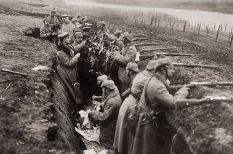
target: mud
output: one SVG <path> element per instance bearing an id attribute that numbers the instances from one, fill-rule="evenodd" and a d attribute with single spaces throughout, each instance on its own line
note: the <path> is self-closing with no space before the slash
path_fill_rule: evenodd
<path id="1" fill-rule="evenodd" d="M 56 149 L 56 152 L 66 153 L 72 152 L 66 147 L 74 140 L 76 144 L 72 147 L 78 146 L 72 131 L 65 134 L 65 130 L 72 128 L 70 119 L 61 118 L 57 123 L 67 123 L 67 126 L 58 126 L 62 131 L 61 135 L 64 140 L 68 135 L 71 141 L 67 140 L 62 141 L 58 138 L 54 137 L 52 142 L 48 141 L 46 132 L 50 128 L 56 130 L 56 125 L 50 108 L 52 105 L 50 98 L 50 93 L 42 81 L 46 79 L 48 72 L 34 72 L 30 69 L 40 64 L 40 65 L 51 66 L 51 57 L 54 57 L 55 49 L 50 43 L 22 35 L 22 30 L 29 26 L 38 25 L 42 23 L 40 19 L 17 15 L 12 12 L 7 13 L 15 16 L 4 15 L 6 14 L 0 14 L 0 48 L 1 68 L 5 68 L 30 74 L 28 78 L 1 73 L 0 82 L 0 90 L 5 89 L 10 84 L 9 88 L 2 92 L 0 102 L 1 108 L 0 131 L 2 132 L 0 136 L 1 145 L 1 149 L 0 153 L 48 153 L 49 150 Z M 225 65 L 226 69 L 179 68 L 181 74 L 172 84 L 181 84 L 188 83 L 192 81 L 232 81 L 232 61 L 233 55 L 232 48 L 229 48 L 227 43 L 221 42 L 214 42 L 214 38 L 206 36 L 200 36 L 190 33 L 185 33 L 178 31 L 141 25 L 131 25 L 119 19 L 103 18 L 99 17 L 98 20 L 104 20 L 112 32 L 116 29 L 129 30 L 135 35 L 141 34 L 149 36 L 157 39 L 150 42 L 164 42 L 160 47 L 178 47 L 176 52 L 195 53 L 199 55 L 190 58 L 184 57 L 173 57 L 175 62 L 198 64 Z M 193 153 L 229 154 L 233 152 L 232 127 L 233 116 L 232 111 L 233 105 L 225 102 L 220 102 L 213 104 L 208 104 L 196 107 L 193 107 L 178 111 L 171 111 L 167 117 L 170 123 L 179 130 L 185 140 L 185 142 Z M 207 95 L 215 95 L 232 96 L 232 88 L 212 88 L 203 87 L 191 89 L 191 98 L 200 98 Z M 141 63 L 141 70 L 145 66 L 146 62 Z M 42 122 L 40 121 L 47 118 L 48 122 Z M 93 144 L 88 143 L 90 148 Z"/>

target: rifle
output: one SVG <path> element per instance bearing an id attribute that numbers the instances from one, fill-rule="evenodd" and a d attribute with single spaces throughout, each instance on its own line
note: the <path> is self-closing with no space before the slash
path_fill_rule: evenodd
<path id="1" fill-rule="evenodd" d="M 192 68 L 196 67 L 205 68 L 211 68 L 216 69 L 221 68 L 225 68 L 225 66 L 213 66 L 209 65 L 195 64 L 191 64 L 177 63 L 173 63 L 174 66 L 190 67 Z"/>
<path id="2" fill-rule="evenodd" d="M 199 86 L 206 86 L 210 87 L 225 86 L 233 86 L 233 82 L 192 82 L 189 84 L 185 85 L 186 86 L 191 88 Z M 184 85 L 173 85 L 175 86 L 170 86 L 169 89 L 172 90 L 176 90 L 182 88 Z"/>
<path id="3" fill-rule="evenodd" d="M 28 77 L 28 75 L 24 73 L 14 71 L 7 69 L 1 69 L 2 72 L 10 73 L 13 74 L 20 75 L 24 77 Z"/>
<path id="4" fill-rule="evenodd" d="M 135 44 L 136 47 L 143 46 L 150 46 L 157 45 L 161 45 L 163 43 L 146 43 L 142 44 Z"/>
<path id="5" fill-rule="evenodd" d="M 170 47 L 168 48 L 161 48 L 147 49 L 146 49 L 139 51 L 144 53 L 145 52 L 149 52 L 161 50 L 163 51 L 164 50 L 176 50 L 179 48 L 175 47 Z M 158 45 L 159 45 L 159 44 L 158 43 Z"/>
<path id="6" fill-rule="evenodd" d="M 158 52 L 160 53 L 155 53 L 151 55 L 140 55 L 139 57 L 140 61 L 143 60 L 151 58 L 155 56 L 155 55 L 160 56 L 158 55 L 171 56 L 194 56 L 197 54 L 193 54 L 179 53 L 172 53 Z"/>
<path id="7" fill-rule="evenodd" d="M 181 109 L 190 107 L 195 106 L 204 105 L 202 104 L 212 103 L 227 102 L 231 102 L 233 101 L 233 97 L 227 97 L 219 96 L 221 97 L 211 96 L 206 96 L 205 98 L 199 99 L 184 99 L 178 100 L 175 102 L 177 106 L 177 109 Z"/>

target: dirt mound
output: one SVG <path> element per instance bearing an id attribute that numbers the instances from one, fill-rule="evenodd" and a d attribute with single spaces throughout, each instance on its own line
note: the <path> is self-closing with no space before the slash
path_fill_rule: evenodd
<path id="1" fill-rule="evenodd" d="M 41 20 L 29 17 L 21 16 L 12 16 L 0 14 L 1 17 L 0 22 L 0 63 L 1 69 L 8 69 L 22 73 L 26 73 L 28 77 L 1 72 L 0 75 L 0 132 L 0 153 L 49 153 L 50 150 L 54 150 L 62 153 L 69 152 L 68 148 L 62 141 L 59 136 L 55 135 L 57 130 L 57 125 L 54 121 L 54 117 L 51 111 L 50 93 L 43 81 L 48 79 L 47 78 L 48 71 L 40 71 L 36 72 L 31 70 L 34 66 L 41 65 L 49 66 L 51 63 L 51 57 L 54 57 L 56 51 L 53 45 L 48 42 L 30 37 L 24 36 L 22 32 L 26 27 L 35 25 L 39 26 L 42 22 Z"/>

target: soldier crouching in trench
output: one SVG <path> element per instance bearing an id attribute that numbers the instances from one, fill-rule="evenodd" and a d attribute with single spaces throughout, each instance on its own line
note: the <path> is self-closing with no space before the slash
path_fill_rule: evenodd
<path id="1" fill-rule="evenodd" d="M 102 105 L 103 107 L 101 111 L 93 111 L 95 110 L 89 111 L 88 116 L 89 117 L 91 121 L 95 121 L 100 122 L 100 144 L 104 146 L 104 147 L 108 149 L 112 149 L 112 147 L 114 136 L 116 124 L 116 122 L 119 110 L 120 107 L 122 102 L 119 93 L 118 95 L 115 88 L 117 88 L 112 80 L 104 80 L 101 86 L 102 87 L 103 95 L 102 93 L 103 98 Z"/>

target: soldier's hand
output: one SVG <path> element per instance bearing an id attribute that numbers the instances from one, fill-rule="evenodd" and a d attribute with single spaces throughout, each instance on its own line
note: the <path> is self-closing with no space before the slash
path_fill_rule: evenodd
<path id="1" fill-rule="evenodd" d="M 186 98 L 189 94 L 189 92 L 190 88 L 185 85 L 179 90 L 179 93 L 183 93 L 181 94 Z"/>

